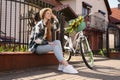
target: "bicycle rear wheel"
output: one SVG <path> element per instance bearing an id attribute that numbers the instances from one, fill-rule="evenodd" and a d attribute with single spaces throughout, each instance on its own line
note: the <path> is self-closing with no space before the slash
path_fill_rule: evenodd
<path id="1" fill-rule="evenodd" d="M 80 41 L 81 39 L 80 44 L 81 53 L 84 63 L 85 61 L 86 66 L 90 69 L 93 69 L 94 60 L 93 57 L 93 53 L 89 46 L 88 42 L 86 38 L 81 38 Z"/>

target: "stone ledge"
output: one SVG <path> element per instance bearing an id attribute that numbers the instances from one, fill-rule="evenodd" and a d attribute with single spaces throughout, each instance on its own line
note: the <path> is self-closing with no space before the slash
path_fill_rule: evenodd
<path id="1" fill-rule="evenodd" d="M 35 54 L 31 52 L 1 52 L 0 55 L 4 55 L 9 54 L 10 55 L 15 54 L 19 55 L 17 54 Z M 45 53 L 48 54 L 53 54 L 52 50 L 51 52 Z M 37 55 L 37 54 L 36 53 L 36 55 Z M 38 53 L 38 55 L 39 55 L 39 54 Z"/>
<path id="2" fill-rule="evenodd" d="M 53 52 L 49 52 L 45 54 L 39 54 L 41 55 L 37 54 L 36 54 L 29 52 L 4 52 L 0 53 L 0 71 L 4 71 L 13 70 L 22 69 L 36 67 L 45 66 L 50 65 L 54 65 L 58 64 L 58 61 L 54 55 L 54 53 Z"/>
<path id="3" fill-rule="evenodd" d="M 110 53 L 109 54 L 109 58 L 116 59 L 118 59 L 119 58 L 120 60 L 120 52 L 112 52 Z"/>

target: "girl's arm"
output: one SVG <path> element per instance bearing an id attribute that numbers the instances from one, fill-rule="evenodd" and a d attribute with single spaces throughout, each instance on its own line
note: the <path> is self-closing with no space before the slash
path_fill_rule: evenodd
<path id="1" fill-rule="evenodd" d="M 58 30 L 59 28 L 59 21 L 55 15 L 53 13 L 52 16 L 53 20 L 52 27 L 54 30 Z"/>

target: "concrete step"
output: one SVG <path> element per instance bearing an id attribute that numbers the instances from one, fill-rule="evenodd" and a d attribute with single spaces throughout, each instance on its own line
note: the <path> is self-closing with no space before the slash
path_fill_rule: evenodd
<path id="1" fill-rule="evenodd" d="M 54 53 L 53 52 L 49 52 L 45 54 L 38 54 L 40 55 L 29 52 L 3 52 L 1 53 L 0 54 L 0 71 L 5 71 L 14 70 L 23 69 L 37 67 L 43 66 L 54 65 L 58 64 L 58 61 L 54 55 Z"/>

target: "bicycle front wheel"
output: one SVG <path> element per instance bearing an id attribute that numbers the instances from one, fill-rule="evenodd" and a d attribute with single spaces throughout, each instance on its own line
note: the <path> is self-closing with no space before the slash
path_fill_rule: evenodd
<path id="1" fill-rule="evenodd" d="M 71 48 L 70 50 L 69 43 L 68 36 L 64 35 L 64 55 L 63 55 L 65 60 L 69 61 L 71 59 L 72 53 Z"/>
<path id="2" fill-rule="evenodd" d="M 85 37 L 84 39 L 82 38 L 80 42 L 81 55 L 82 55 L 83 60 L 88 68 L 91 69 L 93 69 L 94 60 L 93 57 L 93 53 L 89 46 L 87 39 Z"/>
<path id="3" fill-rule="evenodd" d="M 64 58 L 66 61 L 70 61 L 72 53 L 70 50 L 66 49 L 65 48 L 64 54 Z"/>

